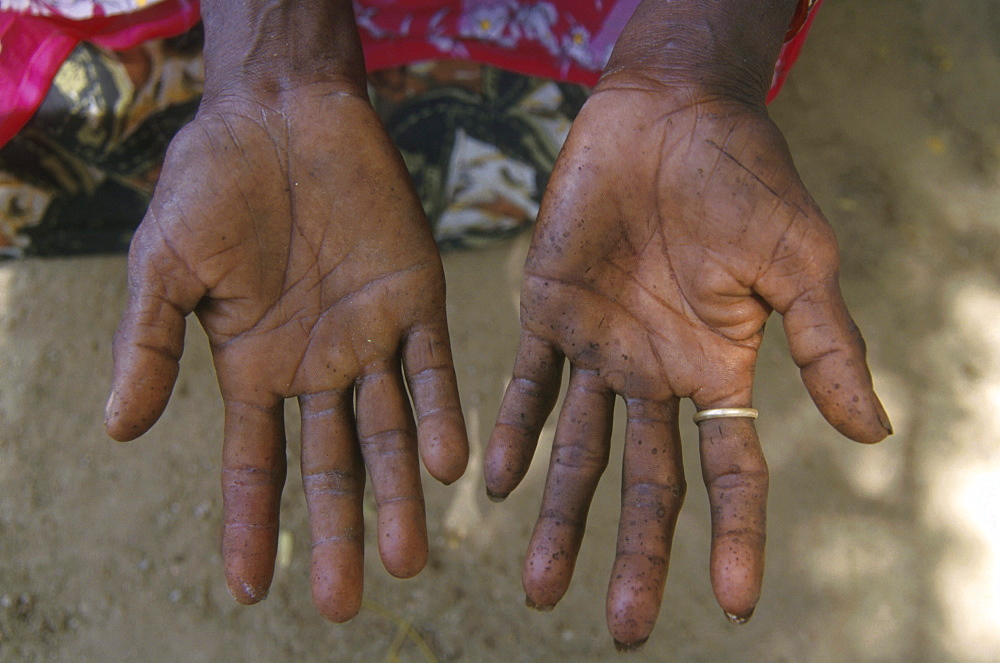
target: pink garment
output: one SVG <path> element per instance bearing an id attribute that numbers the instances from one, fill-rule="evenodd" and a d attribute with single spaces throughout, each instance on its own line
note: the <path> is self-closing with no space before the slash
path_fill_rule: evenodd
<path id="1" fill-rule="evenodd" d="M 588 85 L 595 85 L 609 58 L 616 40 L 641 0 L 353 0 L 369 70 L 376 70 L 428 59 L 455 58 L 474 60 L 525 74 Z M 801 0 L 777 63 L 768 102 L 776 96 L 801 49 L 821 0 Z"/>
<path id="2" fill-rule="evenodd" d="M 200 18 L 199 0 L 164 0 L 130 13 L 106 14 L 99 3 L 85 3 L 94 6 L 88 17 L 77 20 L 53 13 L 47 3 L 33 3 L 26 12 L 0 11 L 0 147 L 11 139 L 28 121 L 43 101 L 55 76 L 65 59 L 80 41 L 87 40 L 110 50 L 124 50 L 151 39 L 179 34 L 191 28 Z"/>
<path id="3" fill-rule="evenodd" d="M 793 65 L 798 58 L 804 45 L 806 38 L 820 7 L 824 0 L 811 0 L 807 2 L 800 2 L 791 26 L 786 36 L 786 40 L 779 54 L 770 90 L 766 98 L 766 103 L 770 104 L 780 91 Z"/>
<path id="4" fill-rule="evenodd" d="M 447 58 L 474 60 L 529 75 L 591 85 L 597 82 L 619 35 L 641 0 L 404 0 L 355 0 L 355 11 L 369 69 L 373 70 L 402 65 L 413 61 Z"/>
<path id="5" fill-rule="evenodd" d="M 353 0 L 369 71 L 425 60 L 451 58 L 473 60 L 530 75 L 591 85 L 596 83 L 621 32 L 640 0 Z M 31 117 L 42 102 L 59 67 L 78 42 L 86 40 L 111 50 L 124 50 L 149 39 L 177 35 L 193 26 L 199 18 L 199 0 L 29 0 L 6 0 L 24 8 L 0 10 L 0 147 L 8 141 Z M 802 1 L 777 63 L 768 102 L 776 96 L 801 48 L 821 0 Z"/>

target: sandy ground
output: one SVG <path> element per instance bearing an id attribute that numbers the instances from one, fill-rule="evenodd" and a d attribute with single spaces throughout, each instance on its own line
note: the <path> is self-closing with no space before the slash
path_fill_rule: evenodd
<path id="1" fill-rule="evenodd" d="M 664 608 L 650 644 L 629 660 L 894 661 L 1000 660 L 1000 162 L 1000 1 L 841 0 L 827 3 L 807 50 L 772 114 L 786 133 L 803 176 L 835 227 L 842 244 L 844 293 L 868 340 L 876 382 L 896 427 L 896 435 L 877 447 L 860 447 L 838 437 L 815 412 L 786 353 L 779 325 L 771 325 L 758 368 L 756 404 L 762 412 L 758 427 L 772 470 L 766 588 L 754 619 L 743 628 L 728 624 L 713 601 L 707 576 L 708 513 L 698 471 L 695 426 L 684 426 L 690 492 L 679 523 Z M 573 587 L 555 612 L 540 615 L 524 608 L 518 567 L 535 517 L 546 463 L 543 447 L 523 488 L 500 506 L 486 501 L 478 465 L 515 351 L 518 273 L 528 241 L 524 238 L 484 251 L 446 256 L 455 355 L 473 443 L 473 464 L 461 483 L 447 490 L 427 481 L 432 562 L 414 581 L 393 580 L 369 554 L 365 609 L 351 624 L 327 624 L 313 611 L 308 588 L 308 533 L 300 481 L 293 469 L 285 492 L 280 565 L 269 600 L 251 609 L 235 604 L 225 590 L 219 553 L 221 404 L 203 334 L 192 324 L 180 380 L 171 405 L 154 430 L 136 443 L 117 445 L 100 428 L 110 369 L 110 339 L 125 297 L 124 258 L 13 262 L 0 267 L 0 661 L 603 661 L 617 658 L 604 623 L 604 594 L 614 550 L 620 464 L 614 460 L 599 491 Z M 291 425 L 290 468 L 297 464 L 297 430 Z"/>

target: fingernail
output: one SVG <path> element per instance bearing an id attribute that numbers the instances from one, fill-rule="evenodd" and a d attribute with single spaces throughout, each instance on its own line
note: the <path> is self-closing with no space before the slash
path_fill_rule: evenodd
<path id="1" fill-rule="evenodd" d="M 555 605 L 543 605 L 536 603 L 528 597 L 526 595 L 525 600 L 525 605 L 529 608 L 536 611 L 543 612 L 550 612 L 554 609 Z"/>
<path id="2" fill-rule="evenodd" d="M 107 402 L 105 409 L 105 421 L 111 418 L 112 414 L 113 414 L 112 410 L 114 405 L 115 399 L 115 393 L 116 392 L 112 391 Z"/>
<path id="3" fill-rule="evenodd" d="M 648 640 L 648 637 L 632 643 L 625 643 L 614 639 L 614 645 L 617 652 L 622 653 L 632 653 L 641 651 Z"/>
<path id="4" fill-rule="evenodd" d="M 493 492 L 487 488 L 486 492 L 489 500 L 495 503 L 500 503 L 504 501 L 507 497 L 507 495 L 503 495 Z"/>
<path id="5" fill-rule="evenodd" d="M 889 435 L 893 435 L 893 428 L 889 418 L 880 400 L 876 397 L 877 414 L 880 422 Z"/>
<path id="6" fill-rule="evenodd" d="M 727 612 L 725 612 L 726 617 L 731 623 L 739 625 L 746 624 L 750 620 L 754 613 L 754 609 L 751 609 L 749 612 L 742 616 Z"/>

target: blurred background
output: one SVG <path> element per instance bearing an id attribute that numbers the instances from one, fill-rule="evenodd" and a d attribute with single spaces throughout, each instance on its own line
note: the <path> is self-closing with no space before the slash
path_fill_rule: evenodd
<path id="1" fill-rule="evenodd" d="M 895 426 L 895 436 L 872 448 L 841 439 L 815 411 L 787 354 L 779 324 L 770 324 L 757 373 L 758 428 L 772 471 L 766 585 L 754 619 L 742 628 L 728 624 L 713 599 L 708 578 L 709 516 L 698 465 L 695 425 L 683 425 L 690 492 L 678 526 L 663 610 L 650 643 L 628 660 L 883 661 L 1000 661 L 1000 113 L 1000 3 L 989 0 L 830 0 L 821 10 L 806 49 L 771 112 L 790 143 L 802 177 L 830 219 L 841 243 L 844 295 L 867 340 L 875 382 Z M 297 465 L 298 441 L 295 406 L 289 403 L 290 469 L 283 505 L 278 569 L 269 599 L 255 607 L 239 607 L 226 592 L 219 553 L 221 404 L 204 334 L 192 323 L 176 392 L 162 420 L 142 439 L 124 446 L 106 439 L 101 425 L 111 367 L 110 345 L 126 290 L 124 257 L 20 260 L 0 264 L 0 660 L 7 661 L 603 661 L 617 658 L 604 622 L 604 596 L 615 548 L 623 420 L 618 412 L 613 459 L 599 490 L 572 588 L 555 611 L 543 615 L 524 608 L 519 566 L 537 512 L 552 429 L 548 428 L 527 480 L 503 505 L 486 501 L 479 464 L 516 350 L 519 276 L 529 237 L 523 235 L 479 250 L 446 253 L 450 323 L 473 450 L 469 472 L 447 490 L 426 478 L 432 561 L 418 579 L 391 579 L 369 545 L 365 608 L 345 626 L 326 623 L 313 609 L 308 586 L 309 534 Z"/>

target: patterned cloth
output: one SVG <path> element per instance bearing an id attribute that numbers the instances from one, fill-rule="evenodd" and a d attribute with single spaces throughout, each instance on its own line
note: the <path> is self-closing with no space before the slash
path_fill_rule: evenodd
<path id="1" fill-rule="evenodd" d="M 488 66 L 464 61 L 432 61 L 373 73 L 370 88 L 374 104 L 402 155 L 415 184 L 439 245 L 445 248 L 470 248 L 519 231 L 534 222 L 548 178 L 571 124 L 587 97 L 587 89 L 578 85 L 522 75 Z"/>
<path id="2" fill-rule="evenodd" d="M 593 85 L 610 56 L 614 44 L 640 0 L 352 0 L 370 72 L 423 60 L 450 58 L 472 60 L 529 75 Z M 41 103 L 61 63 L 81 40 L 113 50 L 126 50 L 150 39 L 177 35 L 193 26 L 198 18 L 200 0 L 0 0 L 0 147 L 21 129 Z M 776 94 L 803 44 L 809 25 L 822 0 L 800 0 L 787 40 L 779 56 L 769 100 Z"/>
<path id="3" fill-rule="evenodd" d="M 179 35 L 199 21 L 199 0 L 162 0 L 154 2 L 115 0 L 0 0 L 0 145 L 4 144 L 25 125 L 39 107 L 63 62 L 82 40 L 109 50 L 127 50 L 150 39 Z"/>
<path id="4" fill-rule="evenodd" d="M 197 30 L 185 38 L 147 43 L 134 51 L 116 55 L 82 43 L 65 64 L 38 114 L 0 153 L 0 257 L 124 252 L 147 206 L 170 138 L 196 111 L 203 79 Z M 587 97 L 586 87 L 526 76 L 471 62 L 435 61 L 378 71 L 370 77 L 370 96 L 389 133 L 399 147 L 416 186 L 438 242 L 444 248 L 469 248 L 519 231 L 533 222 L 551 169 L 575 115 Z M 134 76 L 149 71 L 145 79 Z"/>
<path id="5" fill-rule="evenodd" d="M 468 247 L 518 231 L 533 221 L 552 166 L 573 119 L 587 97 L 586 84 L 595 83 L 638 0 L 355 0 L 355 11 L 369 69 L 371 98 L 407 163 L 439 243 L 445 247 Z M 195 115 L 203 85 L 200 25 L 176 38 L 149 39 L 183 32 L 198 21 L 199 0 L 0 0 L 0 257 L 125 251 L 149 201 L 167 145 L 175 132 Z M 779 59 L 769 100 L 776 94 L 799 50 L 820 0 L 802 0 Z"/>
<path id="6" fill-rule="evenodd" d="M 78 45 L 60 69 L 44 101 L 29 123 L 0 151 L 0 257 L 115 252 L 127 251 L 131 235 L 146 210 L 170 138 L 195 115 L 203 87 L 200 28 L 174 39 L 150 41 L 118 54 L 85 42 Z"/>

